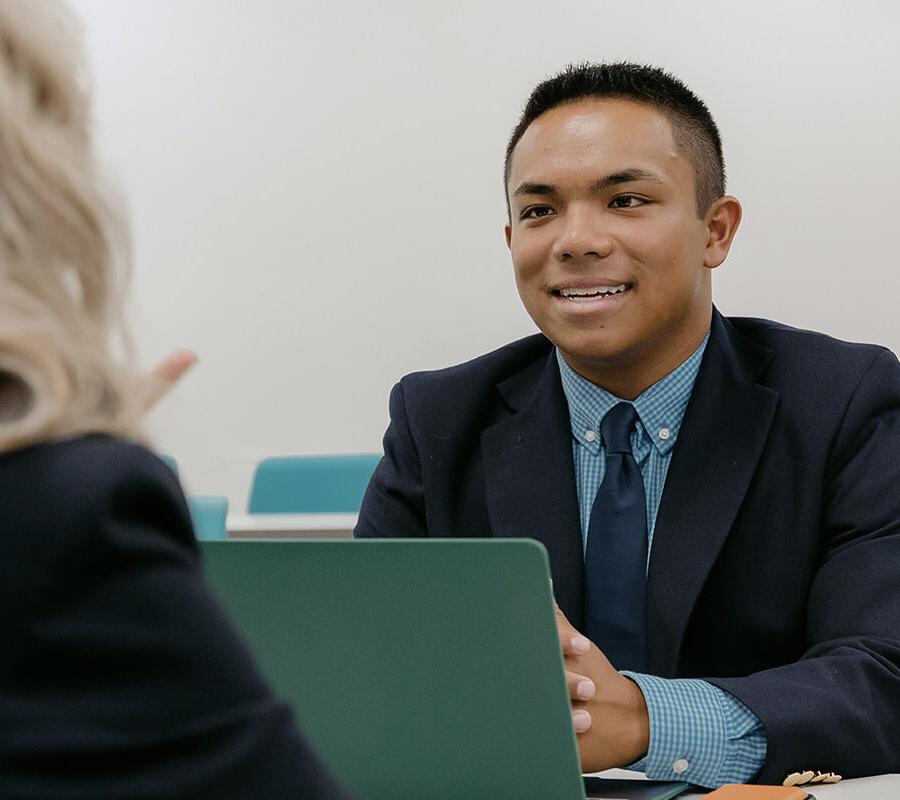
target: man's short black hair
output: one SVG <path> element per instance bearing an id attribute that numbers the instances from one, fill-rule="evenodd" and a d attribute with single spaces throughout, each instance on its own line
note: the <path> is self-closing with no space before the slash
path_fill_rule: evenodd
<path id="1" fill-rule="evenodd" d="M 528 126 L 539 116 L 560 105 L 590 99 L 620 98 L 648 104 L 657 108 L 669 119 L 676 143 L 694 166 L 698 215 L 702 216 L 713 202 L 725 194 L 725 171 L 720 134 L 707 106 L 679 79 L 659 68 L 625 62 L 603 64 L 582 63 L 568 66 L 556 75 L 541 82 L 532 92 L 507 145 L 504 170 L 504 189 L 508 196 L 508 183 L 512 153 Z"/>

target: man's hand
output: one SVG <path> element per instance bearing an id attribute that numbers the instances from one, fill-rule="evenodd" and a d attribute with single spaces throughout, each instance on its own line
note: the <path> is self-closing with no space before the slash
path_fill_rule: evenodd
<path id="1" fill-rule="evenodd" d="M 150 411 L 156 404 L 182 377 L 197 362 L 197 356 L 189 350 L 179 350 L 171 353 L 167 356 L 149 373 L 143 378 L 143 399 L 145 410 Z"/>
<path id="2" fill-rule="evenodd" d="M 629 765 L 646 755 L 649 744 L 649 718 L 643 694 L 637 684 L 617 672 L 599 649 L 588 639 L 576 631 L 557 606 L 556 612 L 558 629 L 565 662 L 567 684 L 572 702 L 574 725 L 578 740 L 582 772 L 592 772 Z"/>

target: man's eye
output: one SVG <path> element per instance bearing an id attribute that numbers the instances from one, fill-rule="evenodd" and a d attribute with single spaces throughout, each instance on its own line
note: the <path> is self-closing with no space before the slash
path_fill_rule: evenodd
<path id="1" fill-rule="evenodd" d="M 524 209 L 519 217 L 522 219 L 537 218 L 544 217 L 554 212 L 550 207 L 544 206 L 535 206 Z"/>
<path id="2" fill-rule="evenodd" d="M 630 208 L 639 206 L 644 204 L 644 200 L 636 196 L 630 195 L 623 195 L 615 197 L 609 205 L 614 208 Z"/>

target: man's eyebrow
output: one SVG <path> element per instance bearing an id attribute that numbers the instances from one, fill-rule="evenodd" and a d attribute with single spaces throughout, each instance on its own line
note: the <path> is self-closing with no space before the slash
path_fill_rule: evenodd
<path id="1" fill-rule="evenodd" d="M 517 197 L 527 194 L 533 195 L 550 196 L 558 194 L 555 187 L 547 184 L 524 182 L 517 187 L 512 196 Z"/>
<path id="2" fill-rule="evenodd" d="M 628 168 L 601 178 L 591 184 L 591 189 L 598 192 L 615 185 L 631 182 L 640 181 L 663 182 L 661 177 L 657 173 L 639 168 Z M 529 182 L 522 182 L 511 195 L 515 198 L 524 195 L 554 196 L 558 193 L 555 187 L 549 184 Z"/>
<path id="3" fill-rule="evenodd" d="M 643 181 L 662 182 L 662 178 L 656 173 L 646 170 L 638 168 L 629 168 L 606 176 L 598 180 L 592 185 L 592 189 L 596 191 L 601 191 L 612 186 L 624 183 L 639 181 Z"/>

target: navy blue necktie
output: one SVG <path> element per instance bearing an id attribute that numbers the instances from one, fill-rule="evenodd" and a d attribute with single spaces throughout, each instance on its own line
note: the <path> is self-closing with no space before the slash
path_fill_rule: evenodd
<path id="1" fill-rule="evenodd" d="M 623 402 L 613 407 L 601 421 L 600 432 L 606 451 L 605 476 L 592 505 L 585 558 L 585 633 L 605 654 L 615 668 L 640 672 L 646 670 L 645 611 L 647 548 L 647 528 L 645 490 L 640 470 L 633 456 L 630 440 L 638 415 L 631 404 Z"/>

